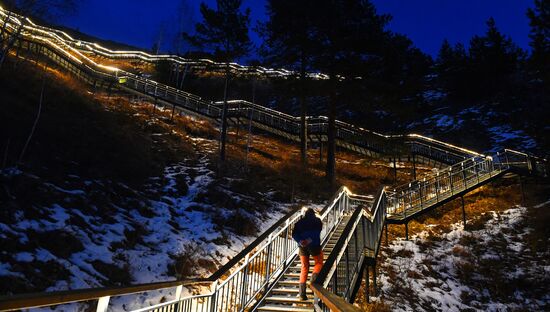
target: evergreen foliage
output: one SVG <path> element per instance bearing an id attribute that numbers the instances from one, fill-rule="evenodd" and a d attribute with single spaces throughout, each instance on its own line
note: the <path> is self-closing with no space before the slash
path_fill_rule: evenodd
<path id="1" fill-rule="evenodd" d="M 224 98 L 223 110 L 221 118 L 222 122 L 220 157 L 222 163 L 225 159 L 227 129 L 227 118 L 228 106 L 227 102 L 228 88 L 230 77 L 230 63 L 248 54 L 252 47 L 248 31 L 250 23 L 250 9 L 246 9 L 243 13 L 241 10 L 242 0 L 216 0 L 217 5 L 216 9 L 209 8 L 204 2 L 201 2 L 200 9 L 203 20 L 195 25 L 195 34 L 183 33 L 184 39 L 190 42 L 192 45 L 212 51 L 214 55 L 217 59 L 226 63 Z"/>

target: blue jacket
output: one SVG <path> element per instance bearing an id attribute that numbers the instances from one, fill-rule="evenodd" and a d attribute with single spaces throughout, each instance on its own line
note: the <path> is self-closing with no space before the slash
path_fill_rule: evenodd
<path id="1" fill-rule="evenodd" d="M 321 243 L 320 239 L 320 235 L 322 228 L 322 223 L 320 219 L 315 216 L 315 214 L 307 214 L 299 220 L 295 225 L 292 235 L 293 239 L 299 243 L 300 241 L 304 240 L 311 239 L 311 243 L 306 247 L 318 247 Z"/>

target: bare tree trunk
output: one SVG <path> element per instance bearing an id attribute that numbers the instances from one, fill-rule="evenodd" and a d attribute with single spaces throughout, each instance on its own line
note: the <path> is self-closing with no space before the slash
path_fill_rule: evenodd
<path id="1" fill-rule="evenodd" d="M 305 81 L 306 77 L 305 68 L 305 59 L 303 51 L 301 56 L 300 73 L 300 106 L 301 110 L 300 123 L 300 147 L 301 157 L 302 169 L 305 173 L 307 170 L 308 163 L 307 154 L 307 141 L 308 137 L 307 132 L 307 105 L 305 93 Z"/>
<path id="2" fill-rule="evenodd" d="M 41 115 L 43 98 L 45 86 L 45 81 L 46 83 L 45 76 L 43 79 L 38 110 L 38 112 L 28 137 L 22 150 L 18 160 L 17 164 L 21 164 L 29 144 L 35 131 Z"/>
<path id="3" fill-rule="evenodd" d="M 228 91 L 228 87 L 230 72 L 229 63 L 226 63 L 225 83 L 224 90 L 224 95 L 222 113 L 221 119 L 222 124 L 221 131 L 221 135 L 220 160 L 224 163 L 226 156 L 226 146 L 227 126 L 227 121 L 228 105 L 227 101 Z"/>
<path id="4" fill-rule="evenodd" d="M 175 69 L 173 65 L 171 65 L 170 70 L 169 78 L 167 83 L 165 84 L 170 85 L 172 85 L 172 83 L 174 80 L 174 76 L 176 77 L 175 80 L 176 80 L 175 84 L 177 85 L 177 81 L 178 77 L 177 69 Z M 179 65 L 178 68 L 179 70 Z"/>
<path id="5" fill-rule="evenodd" d="M 331 74 L 331 78 L 330 84 L 331 92 L 329 101 L 328 114 L 328 130 L 327 137 L 328 135 L 327 151 L 326 177 L 331 187 L 335 187 L 336 177 L 336 172 L 335 174 L 336 166 L 335 160 L 336 148 L 336 129 L 335 125 L 336 117 L 336 92 L 334 79 Z"/>
<path id="6" fill-rule="evenodd" d="M 183 85 L 187 74 L 188 68 L 189 67 L 188 64 L 186 64 L 184 69 L 181 81 L 179 85 L 179 89 L 182 90 L 183 90 Z"/>
<path id="7" fill-rule="evenodd" d="M 247 143 L 246 150 L 245 165 L 247 169 L 248 167 L 248 160 L 251 143 L 252 129 L 252 113 L 253 113 L 252 109 L 249 109 L 249 119 L 248 130 Z M 253 78 L 252 81 L 252 103 L 255 103 L 255 93 L 256 89 L 255 78 Z"/>

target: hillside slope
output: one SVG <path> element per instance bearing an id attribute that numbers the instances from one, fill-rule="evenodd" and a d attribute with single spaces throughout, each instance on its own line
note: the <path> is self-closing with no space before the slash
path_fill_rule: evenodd
<path id="1" fill-rule="evenodd" d="M 291 208 L 306 204 L 318 208 L 332 194 L 323 178 L 323 162 L 318 160 L 318 151 L 310 150 L 311 168 L 307 174 L 300 174 L 298 168 L 299 146 L 258 134 L 251 136 L 248 161 L 245 167 L 247 135 L 231 130 L 228 160 L 222 175 L 217 162 L 218 130 L 206 122 L 182 116 L 171 119 L 170 114 L 144 101 L 121 94 L 95 93 L 62 73 L 50 68 L 44 75 L 43 65 L 11 60 L 0 71 L 0 149 L 2 156 L 0 175 L 0 241 L 0 295 L 133 284 L 209 275 Z M 365 194 L 374 194 L 381 185 L 393 183 L 393 173 L 388 163 L 344 152 L 338 152 L 339 182 Z M 26 153 L 19 157 L 37 115 L 42 84 L 44 87 L 43 101 L 37 126 Z M 397 177 L 399 183 L 411 180 L 411 169 L 404 164 Z M 160 293 L 141 300 L 157 303 L 166 294 Z M 430 168 L 417 168 L 420 174 Z"/>

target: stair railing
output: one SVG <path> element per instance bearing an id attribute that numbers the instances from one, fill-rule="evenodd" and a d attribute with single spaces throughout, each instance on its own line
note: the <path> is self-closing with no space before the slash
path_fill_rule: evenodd
<path id="1" fill-rule="evenodd" d="M 0 297 L 0 311 L 6 311 L 37 307 L 43 307 L 92 300 L 97 300 L 98 312 L 107 311 L 111 296 L 122 296 L 167 288 L 175 288 L 175 298 L 166 302 L 137 310 L 141 312 L 150 311 L 210 311 L 243 311 L 252 305 L 272 287 L 282 272 L 290 265 L 297 254 L 297 244 L 292 240 L 291 235 L 295 223 L 302 217 L 304 210 L 300 209 L 291 212 L 280 220 L 226 264 L 208 278 L 155 283 L 112 288 L 80 290 L 20 295 Z M 345 215 L 349 214 L 348 189 L 342 186 L 325 207 L 319 214 L 324 226 L 321 235 L 321 240 L 326 241 Z M 210 283 L 211 293 L 185 297 L 181 296 L 183 286 L 203 285 L 208 286 Z"/>
<path id="2" fill-rule="evenodd" d="M 381 134 L 338 121 L 337 138 L 343 141 L 359 142 L 366 147 L 380 150 L 386 153 L 398 153 L 402 150 L 387 142 L 397 140 L 401 142 L 409 140 L 412 150 L 417 154 L 452 162 L 470 155 L 474 157 L 460 163 L 460 170 L 450 169 L 447 184 L 442 176 L 429 183 L 422 182 L 410 187 L 415 190 L 402 191 L 401 195 L 395 189 L 388 198 L 391 214 L 407 216 L 407 211 L 420 202 L 420 209 L 430 200 L 447 192 L 454 194 L 461 183 L 466 187 L 476 179 L 479 181 L 483 174 L 493 174 L 496 168 L 502 168 L 525 166 L 528 170 L 547 171 L 547 162 L 518 152 L 508 150 L 498 157 L 499 161 L 494 163 L 490 157 L 483 158 L 480 154 L 436 140 L 417 135 L 394 136 Z M 289 238 L 279 233 L 274 236 L 262 237 L 232 261 L 229 267 L 224 266 L 226 273 L 238 263 L 244 263 L 225 279 L 220 279 L 222 270 L 214 273 L 216 283 L 212 294 L 173 299 L 174 304 L 190 311 L 199 308 L 209 307 L 211 311 L 223 311 L 230 304 L 242 310 L 256 300 L 255 296 L 268 288 L 272 279 L 289 258 L 295 256 L 296 249 L 289 248 Z M 35 28 L 31 25 L 25 27 L 25 38 L 19 38 L 19 45 L 40 53 L 53 60 L 57 64 L 91 84 L 100 79 L 173 103 L 206 116 L 216 118 L 220 116 L 220 107 L 214 103 L 205 101 L 198 97 L 127 72 L 95 63 L 78 51 L 71 48 L 69 44 L 63 43 L 63 38 Z M 101 294 L 99 307 L 108 307 L 110 294 L 122 295 L 149 290 L 152 284 L 141 287 L 137 285 L 130 288 L 83 290 L 76 293 L 64 292 L 52 300 L 42 298 L 40 305 L 49 305 L 94 299 Z M 346 189 L 338 191 L 336 199 L 321 215 L 326 225 L 323 234 L 324 240 L 349 210 L 350 193 Z M 237 108 L 237 112 L 253 110 L 256 120 L 283 129 L 298 129 L 294 123 L 297 118 L 254 104 L 246 107 Z M 181 287 L 187 281 L 175 281 L 163 283 L 155 283 L 156 290 L 177 285 L 176 294 L 181 294 Z M 326 117 L 320 116 L 312 119 L 314 125 L 321 131 L 326 125 Z M 280 230 L 289 232 L 297 217 L 293 219 L 287 218 L 288 223 Z M 370 227 L 378 234 L 368 236 L 379 240 L 379 228 Z M 2 298 L 0 307 L 5 307 L 11 300 Z M 257 273 L 258 268 L 265 268 L 265 275 Z M 214 281 L 210 278 L 190 283 Z M 7 30 L 16 29 L 8 24 Z M 2 8 L 0 15 L 6 15 Z M 484 159 L 477 162 L 476 157 Z M 282 245 L 287 247 L 281 251 Z"/>
<path id="3" fill-rule="evenodd" d="M 352 215 L 335 245 L 317 278 L 311 287 L 314 292 L 314 307 L 316 311 L 343 310 L 355 310 L 351 304 L 360 285 L 363 270 L 366 264 L 367 257 L 376 257 L 386 216 L 386 194 L 383 188 L 374 201 L 358 197 L 348 191 L 346 195 L 354 210 Z M 326 296 L 326 292 L 332 293 L 338 297 Z"/>
<path id="4" fill-rule="evenodd" d="M 136 91 L 149 96 L 155 100 L 165 101 L 169 105 L 178 106 L 207 117 L 219 120 L 221 116 L 221 108 L 214 103 L 206 101 L 197 96 L 115 68 L 98 64 L 75 48 L 65 35 L 46 30 L 26 18 L 25 34 L 32 39 L 50 47 L 50 51 L 58 52 L 60 57 L 67 58 L 62 62 L 57 63 L 73 72 L 74 67 L 79 67 L 79 77 L 90 76 L 82 74 L 83 70 L 91 73 L 91 77 L 84 80 L 95 85 L 95 79 L 106 79 L 118 87 Z M 346 144 L 354 144 L 361 148 L 375 152 L 375 156 L 382 154 L 394 157 L 413 153 L 448 164 L 473 156 L 478 156 L 479 154 L 453 145 L 415 134 L 403 135 L 385 135 L 346 123 L 341 121 L 337 121 L 337 144 L 353 150 L 357 148 Z M 239 100 L 241 107 L 235 110 L 241 118 L 250 118 L 249 109 L 253 110 L 253 121 L 258 124 L 270 126 L 279 131 L 286 132 L 294 136 L 297 140 L 300 127 L 299 118 L 288 115 L 262 106 Z M 326 137 L 327 116 L 308 117 L 311 123 L 310 133 Z M 0 16 L 7 18 L 5 10 L 0 10 Z M 15 15 L 10 18 L 11 23 L 18 21 Z M 65 61 L 74 63 L 69 66 Z"/>
<path id="5" fill-rule="evenodd" d="M 423 210 L 433 207 L 436 204 L 460 193 L 464 192 L 473 187 L 493 177 L 503 171 L 509 168 L 508 164 L 499 161 L 495 162 L 492 157 L 474 157 L 463 161 L 448 168 L 426 176 L 419 180 L 388 190 L 388 214 L 389 218 L 407 219 Z"/>

